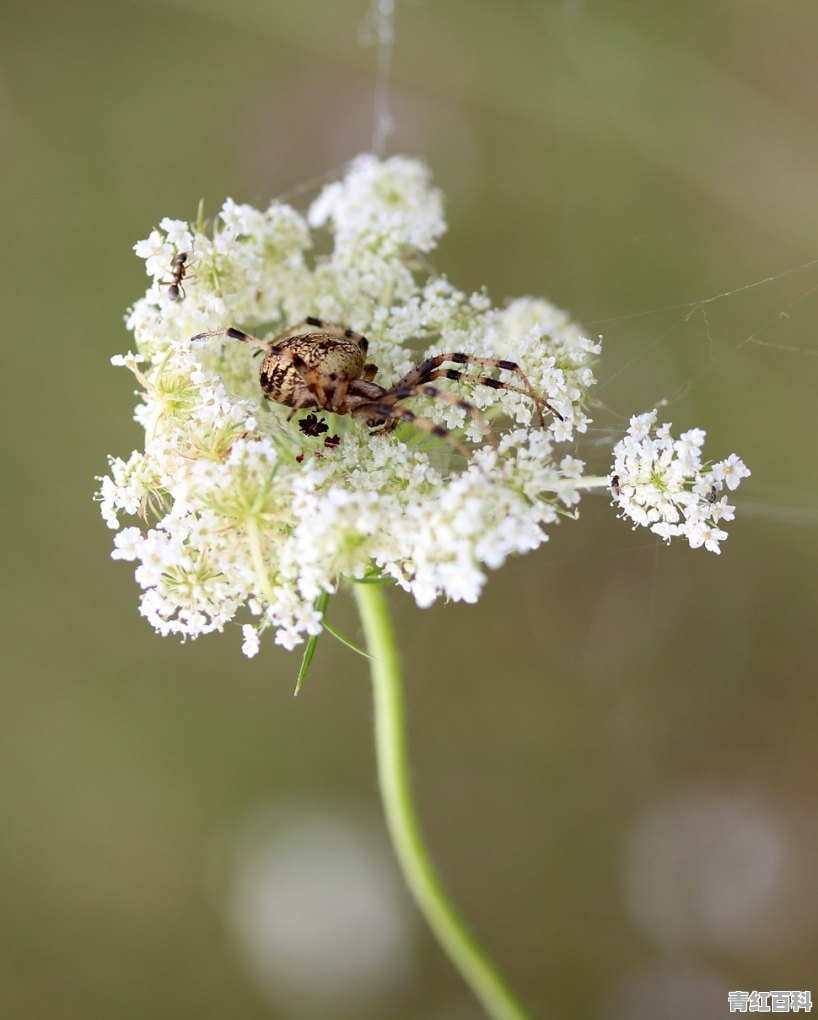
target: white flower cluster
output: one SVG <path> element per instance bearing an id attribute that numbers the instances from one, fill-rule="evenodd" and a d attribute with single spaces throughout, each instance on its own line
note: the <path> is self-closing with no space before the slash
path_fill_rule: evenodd
<path id="1" fill-rule="evenodd" d="M 276 641 L 289 648 L 322 628 L 315 601 L 347 579 L 378 575 L 394 580 L 425 607 L 439 597 L 475 602 L 491 568 L 546 541 L 545 528 L 576 505 L 582 462 L 555 452 L 557 444 L 587 429 L 584 407 L 598 345 L 584 339 L 566 315 L 543 300 L 523 299 L 496 310 L 484 294 L 465 295 L 443 278 L 422 271 L 419 256 L 433 249 L 445 228 L 441 197 L 421 163 L 400 156 L 383 162 L 365 155 L 316 199 L 306 219 L 289 206 L 274 202 L 265 212 L 227 200 L 213 230 L 168 219 L 135 247 L 154 283 L 126 318 L 138 351 L 111 360 L 132 370 L 142 388 L 135 418 L 145 429 L 145 450 L 112 460 L 99 492 L 104 520 L 116 530 L 123 515 L 144 520 L 118 530 L 113 557 L 136 562 L 142 613 L 159 632 L 191 637 L 221 629 L 243 609 L 254 622 L 243 624 L 244 652 L 255 655 L 262 630 L 273 628 Z M 365 332 L 385 386 L 434 353 L 459 352 L 519 362 L 532 386 L 561 413 L 544 428 L 528 395 L 469 382 L 447 382 L 492 420 L 502 415 L 516 424 L 497 443 L 488 442 L 477 419 L 456 404 L 427 397 L 411 401 L 414 411 L 475 445 L 472 460 L 464 461 L 450 441 L 407 426 L 378 436 L 363 421 L 329 415 L 333 436 L 309 435 L 287 419 L 288 409 L 262 397 L 253 348 L 222 337 L 193 342 L 193 335 L 236 325 L 259 335 L 272 334 L 310 315 Z M 323 229 L 333 238 L 330 253 L 312 256 L 313 231 Z M 180 260 L 185 265 L 180 294 L 169 289 Z M 501 369 L 496 377 L 519 384 L 514 373 Z"/>
<path id="2" fill-rule="evenodd" d="M 611 485 L 614 502 L 637 526 L 644 526 L 668 541 L 675 536 L 685 537 L 692 548 L 703 547 L 711 552 L 720 553 L 719 543 L 728 537 L 718 524 L 733 520 L 735 508 L 728 504 L 728 495 L 719 495 L 723 489 L 733 490 L 751 473 L 735 453 L 722 461 L 708 465 L 703 464 L 701 454 L 706 432 L 698 428 L 682 433 L 679 439 L 672 438 L 670 423 L 655 427 L 657 415 L 655 411 L 632 417 L 627 434 L 615 447 Z"/>
<path id="3" fill-rule="evenodd" d="M 557 449 L 587 429 L 586 405 L 598 343 L 584 339 L 565 313 L 541 299 L 524 298 L 495 309 L 484 293 L 466 294 L 422 267 L 445 227 L 441 198 L 423 165 L 411 159 L 362 156 L 320 194 L 306 216 L 280 201 L 263 210 L 226 201 L 213 228 L 167 219 L 135 248 L 153 282 L 126 317 L 137 351 L 111 360 L 133 371 L 140 387 L 135 419 L 145 430 L 144 449 L 111 461 L 98 493 L 105 522 L 117 532 L 113 557 L 136 562 L 136 580 L 142 589 L 141 612 L 160 633 L 195 638 L 243 615 L 244 653 L 256 654 L 261 633 L 268 630 L 288 649 L 323 627 L 317 603 L 345 579 L 390 578 L 425 607 L 440 597 L 475 602 L 490 570 L 547 540 L 545 527 L 574 514 L 584 482 L 581 462 Z M 326 436 L 305 410 L 288 422 L 288 409 L 261 395 L 257 351 L 222 334 L 203 341 L 191 337 L 236 326 L 262 338 L 272 336 L 309 316 L 364 332 L 381 384 L 388 387 L 425 358 L 452 351 L 519 363 L 534 390 L 558 412 L 543 423 L 529 394 L 479 382 L 486 374 L 524 390 L 519 375 L 508 369 L 463 365 L 464 379 L 438 379 L 434 386 L 463 395 L 488 419 L 498 440 L 484 434 L 484 424 L 453 400 L 411 397 L 407 407 L 450 433 L 447 438 L 407 424 L 377 435 L 360 419 L 326 413 Z M 708 501 L 708 487 L 730 481 L 728 461 L 699 480 L 695 444 L 670 458 L 694 472 L 666 466 L 656 446 L 657 466 L 643 477 L 648 449 L 634 433 L 622 447 L 617 468 L 626 512 L 670 536 L 677 524 L 668 507 L 690 509 L 704 499 L 708 520 L 726 519 L 727 508 Z M 696 500 L 679 497 L 686 478 L 694 478 Z M 461 456 L 464 441 L 473 444 L 471 458 Z"/>

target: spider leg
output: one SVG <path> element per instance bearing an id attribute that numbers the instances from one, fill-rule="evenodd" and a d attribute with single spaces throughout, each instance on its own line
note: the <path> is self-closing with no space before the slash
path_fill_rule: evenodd
<path id="1" fill-rule="evenodd" d="M 287 417 L 289 422 L 299 410 L 310 403 L 311 399 L 315 401 L 318 408 L 324 410 L 332 409 L 327 397 L 327 390 L 333 381 L 331 378 L 308 365 L 301 356 L 294 352 L 286 351 L 280 353 L 288 355 L 306 388 L 296 400 Z"/>
<path id="2" fill-rule="evenodd" d="M 225 329 L 203 332 L 192 337 L 190 341 L 196 341 L 207 338 L 217 336 L 227 336 L 231 338 L 248 344 L 266 352 L 270 350 L 270 343 L 262 340 L 244 332 L 234 327 L 230 327 Z"/>
<path id="3" fill-rule="evenodd" d="M 352 408 L 350 412 L 353 417 L 379 417 L 387 419 L 398 419 L 409 422 L 421 429 L 438 438 L 444 439 L 468 460 L 473 460 L 473 452 L 442 426 L 414 413 L 410 409 L 393 404 L 374 402 L 370 404 L 363 403 Z"/>
<path id="4" fill-rule="evenodd" d="M 492 445 L 496 446 L 497 441 L 486 418 L 474 405 L 459 396 L 440 390 L 434 386 L 424 383 L 411 386 L 398 386 L 387 391 L 379 398 L 379 402 L 391 405 L 400 400 L 415 396 L 424 396 L 443 401 L 461 408 L 475 420 L 486 438 Z"/>
<path id="5" fill-rule="evenodd" d="M 271 339 L 269 346 L 274 347 L 281 341 L 301 332 L 306 332 L 305 327 L 310 327 L 312 331 L 318 330 L 325 333 L 355 341 L 364 352 L 368 351 L 369 342 L 365 336 L 351 329 L 314 317 L 307 317 L 284 330 Z"/>
<path id="6" fill-rule="evenodd" d="M 345 374 L 336 379 L 331 379 L 333 386 L 331 392 L 330 401 L 328 409 L 340 413 L 345 413 L 345 407 L 350 380 Z"/>
<path id="7" fill-rule="evenodd" d="M 545 426 L 542 407 L 546 408 L 561 421 L 564 417 L 547 401 L 538 394 L 517 362 L 501 359 L 483 357 L 459 352 L 451 352 L 430 357 L 414 368 L 399 382 L 395 388 L 423 383 L 442 376 L 452 379 L 464 379 L 495 389 L 504 389 L 528 396 L 536 405 L 541 424 Z M 524 388 L 485 376 L 475 377 L 461 371 L 441 368 L 447 362 L 463 365 L 483 365 L 516 373 L 524 385 Z"/>
<path id="8" fill-rule="evenodd" d="M 296 335 L 307 327 L 354 341 L 365 354 L 368 350 L 369 342 L 366 337 L 355 331 L 312 317 L 308 317 L 289 327 L 268 340 L 262 340 L 234 327 L 218 330 L 202 332 L 192 337 L 192 342 L 214 336 L 226 336 L 245 343 L 265 352 L 273 350 L 284 340 Z M 362 377 L 370 382 L 377 372 L 377 366 L 369 364 L 364 366 Z"/>

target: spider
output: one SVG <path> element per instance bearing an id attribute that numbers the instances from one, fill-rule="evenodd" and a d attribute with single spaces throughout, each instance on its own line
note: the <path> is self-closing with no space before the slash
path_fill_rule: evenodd
<path id="1" fill-rule="evenodd" d="M 412 397 L 423 396 L 452 404 L 463 409 L 477 421 L 486 436 L 493 441 L 492 433 L 483 415 L 465 399 L 441 390 L 430 384 L 436 378 L 465 379 L 495 389 L 502 389 L 526 395 L 534 401 L 540 421 L 544 426 L 543 407 L 562 420 L 558 411 L 536 393 L 517 362 L 456 352 L 441 354 L 425 359 L 390 388 L 373 382 L 378 367 L 366 361 L 368 341 L 361 333 L 309 316 L 266 342 L 233 327 L 197 334 L 192 341 L 222 335 L 248 344 L 266 353 L 260 365 L 260 387 L 267 398 L 290 408 L 289 421 L 298 410 L 312 408 L 360 418 L 375 432 L 391 431 L 402 421 L 407 421 L 436 437 L 443 438 L 471 460 L 471 451 L 443 427 L 414 413 L 402 403 Z M 462 366 L 475 365 L 515 372 L 521 386 L 501 381 L 485 375 L 475 376 L 458 369 L 441 367 L 448 362 Z"/>

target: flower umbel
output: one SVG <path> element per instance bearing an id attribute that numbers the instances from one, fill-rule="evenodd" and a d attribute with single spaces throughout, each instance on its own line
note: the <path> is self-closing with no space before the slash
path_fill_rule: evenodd
<path id="1" fill-rule="evenodd" d="M 576 516 L 584 464 L 558 449 L 588 428 L 586 410 L 599 343 L 585 338 L 566 314 L 542 299 L 522 298 L 497 309 L 483 293 L 467 294 L 423 267 L 445 228 L 442 199 L 423 164 L 411 159 L 362 156 L 320 194 L 306 216 L 278 201 L 265 210 L 226 201 L 212 230 L 168 218 L 134 247 L 153 283 L 126 317 L 137 351 L 111 360 L 132 370 L 141 388 L 135 418 L 145 431 L 144 450 L 114 459 L 99 491 L 103 518 L 116 530 L 122 516 L 142 518 L 118 531 L 113 556 L 135 562 L 143 614 L 160 633 L 192 638 L 221 628 L 241 612 L 244 653 L 256 654 L 261 632 L 271 628 L 278 643 L 290 649 L 323 627 L 316 601 L 346 579 L 390 578 L 426 607 L 440 597 L 474 602 L 487 578 L 510 555 L 538 548 L 560 516 Z M 485 383 L 487 371 L 499 383 L 520 381 L 506 368 L 467 371 L 458 379 L 436 378 L 435 388 L 465 397 L 501 438 L 486 435 L 484 422 L 456 401 L 413 395 L 407 406 L 433 426 L 424 430 L 407 423 L 380 434 L 362 419 L 309 410 L 288 421 L 288 409 L 262 396 L 253 348 L 222 336 L 194 342 L 191 337 L 232 326 L 267 338 L 310 315 L 366 334 L 381 385 L 390 386 L 423 360 L 448 351 L 519 364 L 534 391 L 559 413 L 542 424 L 529 393 Z M 695 429 L 674 442 L 664 430 L 647 439 L 656 415 L 639 417 L 615 452 L 620 508 L 636 522 L 716 551 L 734 509 L 715 497 L 724 486 L 732 490 L 748 471 L 735 456 L 703 470 L 698 455 L 704 434 Z M 189 268 L 181 295 L 170 288 L 179 261 Z M 464 441 L 470 443 L 471 457 L 461 457 Z"/>
<path id="2" fill-rule="evenodd" d="M 720 553 L 719 543 L 728 537 L 717 525 L 733 520 L 735 508 L 727 503 L 727 495 L 719 496 L 725 486 L 730 490 L 735 490 L 742 479 L 751 473 L 735 454 L 720 462 L 708 466 L 702 464 L 701 451 L 706 435 L 702 429 L 692 429 L 674 440 L 668 423 L 654 429 L 658 413 L 654 412 L 632 417 L 627 434 L 614 448 L 614 501 L 625 516 L 669 541 L 674 536 L 686 537 L 692 549 L 703 546 L 709 551 Z"/>

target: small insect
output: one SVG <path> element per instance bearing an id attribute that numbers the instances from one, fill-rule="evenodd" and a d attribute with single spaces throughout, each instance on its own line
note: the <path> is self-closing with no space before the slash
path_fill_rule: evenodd
<path id="1" fill-rule="evenodd" d="M 176 251 L 168 271 L 172 274 L 172 280 L 162 283 L 162 286 L 167 286 L 170 300 L 177 301 L 185 297 L 185 293 L 182 281 L 183 281 L 187 273 L 189 267 L 190 253 L 185 251 Z"/>
<path id="2" fill-rule="evenodd" d="M 477 408 L 461 397 L 441 390 L 430 384 L 437 378 L 462 379 L 498 390 L 506 390 L 527 396 L 534 402 L 540 421 L 544 426 L 544 408 L 562 421 L 562 415 L 536 392 L 517 362 L 456 352 L 435 355 L 423 361 L 392 386 L 384 387 L 373 381 L 378 369 L 376 365 L 367 361 L 368 341 L 361 333 L 309 316 L 267 342 L 233 327 L 199 334 L 192 341 L 212 336 L 225 335 L 266 352 L 260 366 L 260 384 L 265 397 L 290 408 L 289 421 L 298 410 L 311 408 L 362 419 L 375 432 L 390 432 L 402 421 L 410 422 L 433 436 L 443 438 L 465 456 L 471 458 L 470 450 L 443 427 L 417 414 L 404 404 L 409 399 L 420 396 L 448 403 L 461 408 L 477 422 L 487 438 L 494 441 L 489 425 Z M 520 385 L 504 382 L 487 375 L 474 375 L 459 369 L 442 367 L 447 363 L 513 372 Z M 318 427 L 311 424 L 304 428 L 309 416 L 301 424 L 302 431 Z"/>
<path id="3" fill-rule="evenodd" d="M 610 486 L 612 498 L 617 499 L 621 496 L 620 481 L 618 474 L 615 474 L 611 477 Z"/>
<path id="4" fill-rule="evenodd" d="M 712 485 L 707 497 L 707 502 L 712 505 L 718 501 L 718 493 L 715 485 L 716 484 Z"/>

